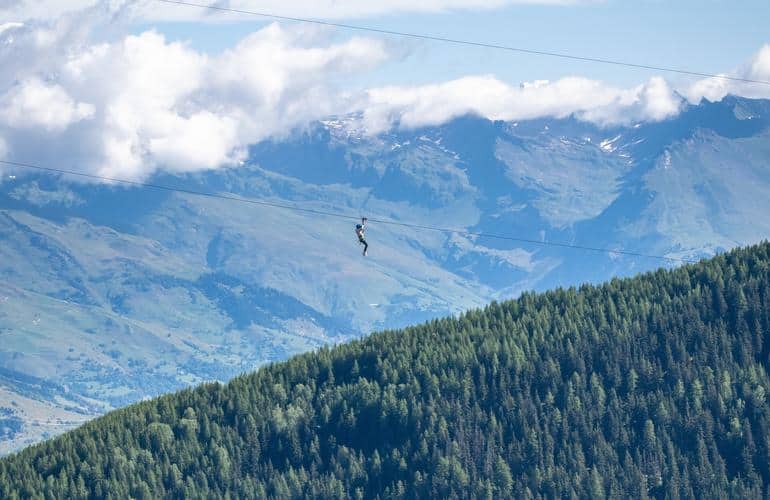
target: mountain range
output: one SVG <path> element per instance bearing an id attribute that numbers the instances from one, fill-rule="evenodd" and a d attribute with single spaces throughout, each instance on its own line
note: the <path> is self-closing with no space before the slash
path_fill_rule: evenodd
<path id="1" fill-rule="evenodd" d="M 0 195 L 0 453 L 5 453 L 78 425 L 113 408 L 204 381 L 225 381 L 240 373 L 320 346 L 347 341 L 373 330 L 397 328 L 538 290 L 604 280 L 703 257 L 766 238 L 770 229 L 770 101 L 728 97 L 719 102 L 694 104 L 667 121 L 606 128 L 572 118 L 501 122 L 468 115 L 438 126 L 369 135 L 355 114 L 312 124 L 287 136 L 253 145 L 244 164 L 191 174 L 159 173 L 146 182 L 158 187 L 89 182 L 69 176 L 20 169 L 4 172 Z M 363 258 L 353 231 L 354 220 L 313 214 L 308 210 L 409 224 L 368 224 L 369 257 Z M 560 244 L 657 255 L 671 260 L 575 249 Z M 235 197 L 248 202 L 198 195 L 196 191 Z M 458 232 L 421 229 L 416 226 L 451 228 Z"/>

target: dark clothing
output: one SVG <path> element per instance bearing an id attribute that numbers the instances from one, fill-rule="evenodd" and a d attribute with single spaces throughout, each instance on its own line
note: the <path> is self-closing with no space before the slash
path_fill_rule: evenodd
<path id="1" fill-rule="evenodd" d="M 368 244 L 364 238 L 364 234 L 366 222 L 366 218 L 362 218 L 362 224 L 356 224 L 356 234 L 358 238 L 360 243 L 364 245 L 363 256 L 367 256 Z"/>

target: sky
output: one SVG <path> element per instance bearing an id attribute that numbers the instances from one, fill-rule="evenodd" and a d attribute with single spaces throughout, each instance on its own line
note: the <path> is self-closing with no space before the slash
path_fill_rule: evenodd
<path id="1" fill-rule="evenodd" d="M 418 33 L 547 51 L 634 62 L 650 65 L 691 69 L 705 73 L 719 73 L 727 71 L 748 58 L 770 39 L 767 22 L 770 17 L 770 2 L 746 0 L 737 9 L 735 2 L 678 0 L 673 2 L 646 0 L 610 0 L 567 4 L 510 4 L 495 8 L 447 9 L 435 12 L 393 12 L 372 16 L 357 16 L 339 19 L 322 13 L 335 11 L 321 9 L 313 16 L 278 7 L 269 11 L 385 29 Z M 513 82 L 559 78 L 568 75 L 580 75 L 622 85 L 633 85 L 652 74 L 648 71 L 579 62 L 433 42 L 417 43 L 410 57 L 372 75 L 370 82 L 408 84 L 433 82 L 471 74 L 494 73 L 503 80 Z M 260 18 L 243 14 L 229 24 L 192 22 L 139 24 L 137 30 L 155 26 L 173 39 L 188 41 L 199 50 L 215 52 L 230 46 L 247 33 L 265 24 Z M 265 2 L 254 1 L 240 3 L 244 10 L 260 11 Z M 342 35 L 350 33 L 340 29 Z"/>
<path id="2" fill-rule="evenodd" d="M 269 138 L 281 138 L 317 119 L 354 113 L 361 118 L 354 126 L 373 134 L 394 128 L 439 124 L 468 112 L 505 120 L 570 116 L 604 126 L 669 119 L 700 99 L 719 100 L 729 93 L 752 97 L 770 97 L 770 87 L 516 53 L 298 23 L 269 21 L 259 17 L 149 0 L 0 0 L 0 159 L 78 169 L 94 174 L 141 180 L 161 169 L 178 173 L 236 165 L 245 160 L 248 145 Z M 356 0 L 219 0 L 218 6 L 547 51 L 770 81 L 770 3 L 750 0 L 741 2 L 680 0 L 673 2 L 650 0 L 381 0 L 373 3 Z"/>

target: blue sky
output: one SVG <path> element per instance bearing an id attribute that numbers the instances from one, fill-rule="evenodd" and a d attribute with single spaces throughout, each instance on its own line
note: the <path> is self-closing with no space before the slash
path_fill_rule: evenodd
<path id="1" fill-rule="evenodd" d="M 675 2 L 645 0 L 632 2 L 617 0 L 576 5 L 515 5 L 494 9 L 464 9 L 445 12 L 407 13 L 358 17 L 342 20 L 351 23 L 392 30 L 413 32 L 549 51 L 715 73 L 727 71 L 746 60 L 764 44 L 770 42 L 770 2 L 751 0 L 737 2 L 679 0 Z M 382 67 L 363 78 L 366 84 L 419 84 L 451 79 L 470 74 L 492 73 L 509 82 L 540 79 L 553 80 L 566 75 L 580 75 L 623 86 L 639 83 L 655 73 L 648 71 L 433 42 L 395 41 L 412 47 L 411 55 Z M 189 22 L 140 23 L 133 27 L 136 32 L 153 27 L 172 39 L 186 41 L 199 50 L 215 53 L 233 45 L 244 36 L 266 24 L 262 19 L 240 14 L 244 20 L 223 23 Z M 348 30 L 335 30 L 342 36 L 351 36 Z M 259 11 L 260 1 L 247 3 Z M 673 81 L 681 77 L 668 75 Z"/>

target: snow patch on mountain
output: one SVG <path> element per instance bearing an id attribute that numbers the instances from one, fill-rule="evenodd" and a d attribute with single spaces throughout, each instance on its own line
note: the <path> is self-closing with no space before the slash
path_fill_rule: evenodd
<path id="1" fill-rule="evenodd" d="M 618 134 L 615 137 L 601 141 L 599 147 L 604 151 L 608 153 L 612 153 L 617 150 L 616 142 L 621 139 L 622 135 Z"/>

